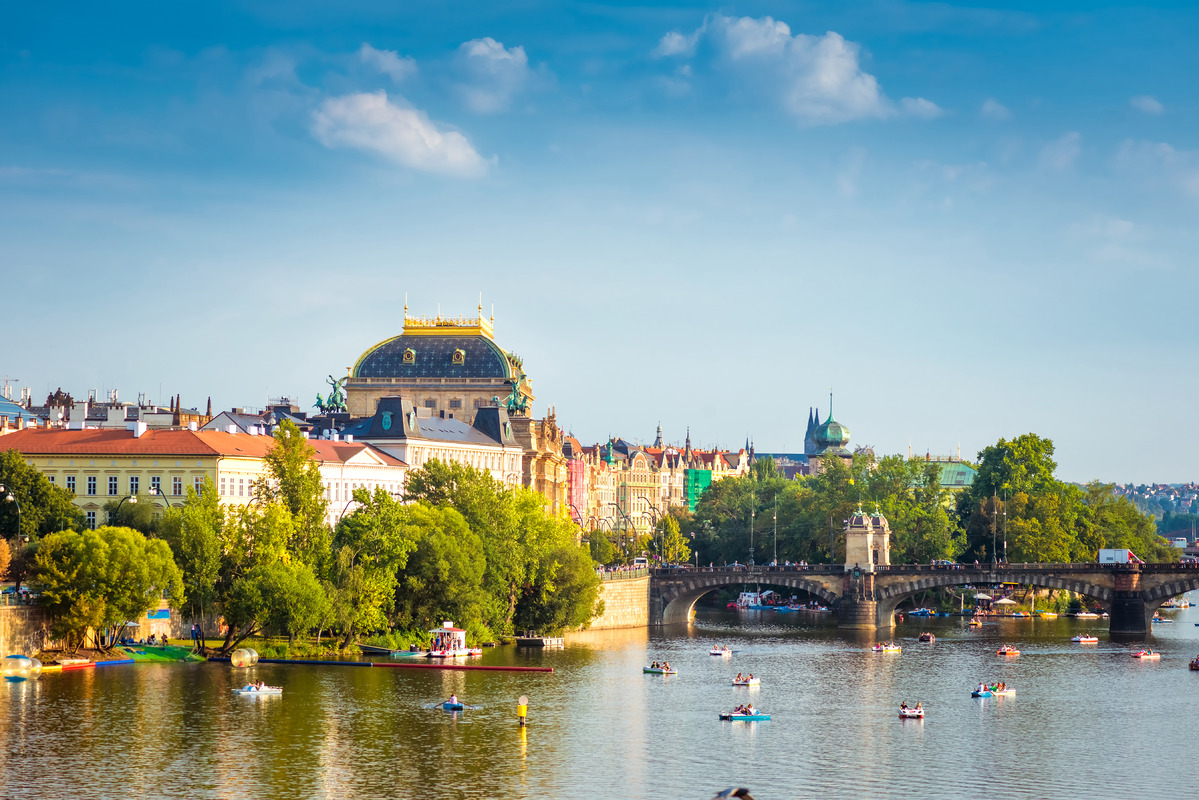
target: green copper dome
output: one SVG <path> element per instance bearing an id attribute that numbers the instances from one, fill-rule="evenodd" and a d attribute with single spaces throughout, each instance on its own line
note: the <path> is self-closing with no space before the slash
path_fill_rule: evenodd
<path id="1" fill-rule="evenodd" d="M 844 447 L 850 441 L 850 432 L 848 428 L 830 417 L 814 431 L 814 439 L 818 448 L 822 450 L 830 447 L 839 448 Z"/>

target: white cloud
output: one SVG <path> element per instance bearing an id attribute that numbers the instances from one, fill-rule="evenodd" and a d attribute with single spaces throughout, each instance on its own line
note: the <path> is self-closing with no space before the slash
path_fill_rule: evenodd
<path id="1" fill-rule="evenodd" d="M 710 42 L 717 67 L 740 81 L 740 88 L 756 92 L 764 91 L 805 125 L 825 125 L 861 119 L 893 116 L 897 110 L 880 89 L 876 78 L 861 68 L 860 46 L 831 31 L 821 35 L 793 34 L 787 24 L 768 16 L 732 18 L 717 14 L 707 18 L 702 26 L 688 37 L 675 31 L 663 37 L 658 46 L 657 54 L 692 55 L 701 41 Z M 931 102 L 914 99 L 915 108 L 927 116 L 935 106 Z"/>
<path id="2" fill-rule="evenodd" d="M 946 111 L 934 103 L 924 98 L 918 98 L 904 97 L 900 102 L 901 107 L 907 115 L 927 119 L 933 119 L 938 118 L 944 115 Z"/>
<path id="3" fill-rule="evenodd" d="M 1047 145 L 1042 149 L 1040 161 L 1043 167 L 1055 170 L 1063 170 L 1071 167 L 1080 152 L 1081 135 L 1077 132 L 1067 132 L 1063 136 Z"/>
<path id="4" fill-rule="evenodd" d="M 858 193 L 858 183 L 867 156 L 866 149 L 859 147 L 852 147 L 847 155 L 842 168 L 837 175 L 837 190 L 839 195 L 845 198 L 855 198 Z"/>
<path id="5" fill-rule="evenodd" d="M 499 42 L 489 37 L 465 42 L 459 47 L 455 65 L 462 79 L 455 86 L 468 108 L 479 113 L 494 113 L 506 109 L 514 97 L 526 88 L 534 74 L 528 64 L 528 58 L 522 46 L 506 48 Z"/>
<path id="6" fill-rule="evenodd" d="M 1165 110 L 1163 104 L 1154 97 L 1147 95 L 1140 95 L 1130 98 L 1130 103 L 1131 107 L 1146 114 L 1153 115 L 1161 115 Z"/>
<path id="7" fill-rule="evenodd" d="M 1141 180 L 1163 182 L 1192 197 L 1199 197 L 1199 152 L 1179 150 L 1165 142 L 1137 142 L 1125 140 L 1117 153 L 1115 164 Z"/>
<path id="8" fill-rule="evenodd" d="M 694 54 L 697 41 L 703 29 L 702 28 L 686 36 L 677 31 L 670 31 L 662 37 L 652 54 L 659 57 L 682 56 L 690 57 Z"/>
<path id="9" fill-rule="evenodd" d="M 474 149 L 464 135 L 458 132 L 441 130 L 420 110 L 396 105 L 389 101 L 384 91 L 359 93 L 325 99 L 314 113 L 311 130 L 316 139 L 329 148 L 349 147 L 370 152 L 412 169 L 466 177 L 480 176 L 487 170 L 487 163 Z"/>
<path id="10" fill-rule="evenodd" d="M 1011 113 L 1008 108 L 993 98 L 987 98 L 980 107 L 979 116 L 985 119 L 996 121 L 1003 121 L 1011 118 Z"/>
<path id="11" fill-rule="evenodd" d="M 376 49 L 367 43 L 363 43 L 358 53 L 360 62 L 376 72 L 387 75 L 395 82 L 399 83 L 412 76 L 417 72 L 417 65 L 415 60 L 410 57 L 401 57 L 396 51 Z"/>

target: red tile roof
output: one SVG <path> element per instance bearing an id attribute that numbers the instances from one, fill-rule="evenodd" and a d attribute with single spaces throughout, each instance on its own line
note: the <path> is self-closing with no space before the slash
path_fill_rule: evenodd
<path id="1" fill-rule="evenodd" d="M 63 430 L 59 429 L 27 429 L 7 435 L 0 441 L 0 450 L 14 449 L 25 455 L 124 456 L 227 457 L 262 458 L 274 445 L 274 437 L 211 431 L 197 431 L 170 429 L 150 430 L 135 438 L 132 431 L 116 429 Z M 313 439 L 307 442 L 315 449 L 317 461 L 344 463 L 367 449 L 385 464 L 391 466 L 407 466 L 404 462 L 378 449 L 362 443 Z"/>

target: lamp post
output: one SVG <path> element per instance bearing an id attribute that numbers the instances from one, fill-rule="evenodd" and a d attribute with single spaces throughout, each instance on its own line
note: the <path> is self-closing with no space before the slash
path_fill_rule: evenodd
<path id="1" fill-rule="evenodd" d="M 130 495 L 121 499 L 116 506 L 108 515 L 108 519 L 110 522 L 114 518 L 121 507 L 125 502 L 129 502 L 132 505 L 136 505 L 137 501 L 137 497 L 134 495 Z"/>
<path id="2" fill-rule="evenodd" d="M 163 501 L 167 508 L 171 507 L 172 505 L 168 497 L 162 489 L 160 488 L 151 487 L 149 494 L 152 496 L 156 496 Z"/>
<path id="3" fill-rule="evenodd" d="M 15 504 L 17 512 L 17 537 L 21 536 L 21 526 L 22 510 L 19 501 L 13 493 L 7 490 L 4 485 L 0 485 L 0 494 L 6 502 Z"/>
<path id="4" fill-rule="evenodd" d="M 748 565 L 752 567 L 754 563 L 754 521 L 756 509 L 756 502 L 754 493 L 751 487 L 750 532 Z"/>

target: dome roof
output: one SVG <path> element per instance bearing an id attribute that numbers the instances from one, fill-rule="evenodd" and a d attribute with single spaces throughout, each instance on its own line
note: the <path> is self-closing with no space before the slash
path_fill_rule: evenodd
<path id="1" fill-rule="evenodd" d="M 484 335 L 425 335 L 401 334 L 377 345 L 365 352 L 354 366 L 352 373 L 354 378 L 489 378 L 512 379 L 512 372 L 507 353 Z"/>
<path id="2" fill-rule="evenodd" d="M 835 420 L 830 416 L 824 423 L 817 427 L 814 433 L 814 440 L 820 451 L 828 448 L 842 448 L 850 441 L 850 432 L 848 428 Z"/>

